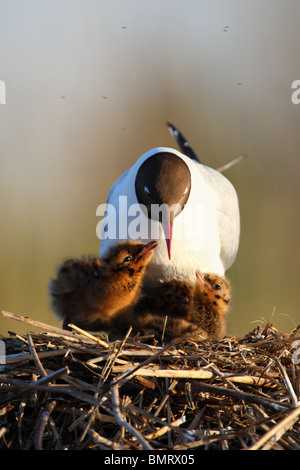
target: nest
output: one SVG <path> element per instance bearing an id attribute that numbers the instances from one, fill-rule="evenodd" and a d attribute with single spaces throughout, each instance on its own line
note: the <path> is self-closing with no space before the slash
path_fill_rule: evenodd
<path id="1" fill-rule="evenodd" d="M 10 333 L 10 337 L 1 339 L 6 348 L 5 363 L 0 369 L 0 449 L 74 449 L 183 451 L 207 449 L 275 449 L 300 450 L 300 363 L 299 326 L 289 334 L 282 333 L 269 323 L 257 327 L 243 338 L 227 337 L 218 342 L 204 341 L 195 343 L 190 337 L 179 338 L 168 344 L 157 342 L 148 337 L 130 336 L 130 332 L 120 341 L 109 342 L 104 337 L 92 335 L 75 327 L 71 332 L 3 311 L 4 316 L 20 321 L 42 332 L 30 331 L 25 335 Z"/>

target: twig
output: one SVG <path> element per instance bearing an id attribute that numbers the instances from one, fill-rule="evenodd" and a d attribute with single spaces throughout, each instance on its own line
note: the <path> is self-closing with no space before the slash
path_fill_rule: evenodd
<path id="1" fill-rule="evenodd" d="M 47 375 L 47 374 L 39 358 L 34 345 L 33 342 L 30 332 L 27 332 L 27 337 L 29 348 L 35 363 L 42 377 L 46 377 Z"/>
<path id="2" fill-rule="evenodd" d="M 147 439 L 155 440 L 156 439 L 159 437 L 160 437 L 171 430 L 175 427 L 177 427 L 186 422 L 185 416 L 181 416 L 181 417 L 177 419 L 169 424 L 162 427 L 156 431 L 152 433 L 146 435 Z"/>
<path id="3" fill-rule="evenodd" d="M 69 369 L 68 367 L 64 367 L 36 381 L 30 382 L 21 388 L 18 392 L 14 393 L 7 397 L 4 401 L 0 402 L 0 404 L 1 404 L 16 398 L 16 397 L 21 395 L 24 393 L 34 389 L 38 388 L 38 386 L 43 386 L 69 373 Z M 4 383 L 8 382 L 4 378 L 0 377 L 0 382 Z"/>
<path id="4" fill-rule="evenodd" d="M 6 357 L 6 364 L 12 364 L 22 362 L 28 360 L 33 360 L 33 356 L 31 352 L 27 353 L 20 353 L 8 355 Z M 46 358 L 59 356 L 64 355 L 69 351 L 69 348 L 63 348 L 65 349 L 60 349 L 52 351 L 47 351 L 36 353 L 39 358 Z"/>
<path id="5" fill-rule="evenodd" d="M 94 443 L 98 444 L 101 450 L 102 449 L 112 448 L 114 450 L 126 450 L 126 448 L 108 439 L 101 436 L 95 431 L 93 429 L 89 428 L 87 431 L 87 433 L 92 439 Z"/>
<path id="6" fill-rule="evenodd" d="M 161 340 L 163 344 L 165 332 L 168 319 L 168 317 L 166 314 L 164 321 L 164 323 L 162 333 Z"/>
<path id="7" fill-rule="evenodd" d="M 104 348 L 109 348 L 110 346 L 108 343 L 98 338 L 82 329 L 73 324 L 71 324 L 67 325 L 82 335 L 85 336 L 95 342 L 101 346 L 106 347 Z"/>
<path id="8" fill-rule="evenodd" d="M 284 381 L 291 397 L 292 402 L 294 406 L 297 406 L 298 400 L 295 392 L 289 378 L 287 373 L 285 369 L 278 358 L 276 356 L 275 361 L 284 379 Z"/>
<path id="9" fill-rule="evenodd" d="M 219 427 L 220 435 L 224 435 L 224 430 L 223 425 L 222 423 L 220 414 L 220 410 L 217 410 L 216 413 L 217 418 Z M 229 442 L 225 439 L 221 441 L 222 449 L 224 450 L 228 450 L 229 448 L 228 443 Z"/>
<path id="10" fill-rule="evenodd" d="M 37 428 L 35 436 L 35 450 L 43 450 L 43 442 L 42 444 L 44 432 L 49 419 L 51 413 L 56 405 L 56 401 L 52 401 L 45 407 L 45 411 L 42 414 L 38 422 Z"/>
<path id="11" fill-rule="evenodd" d="M 22 400 L 19 406 L 19 412 L 17 428 L 17 432 L 18 440 L 20 447 L 21 448 L 23 448 L 22 429 L 23 425 L 23 421 L 26 404 L 27 403 L 23 400 Z"/>
<path id="12" fill-rule="evenodd" d="M 114 385 L 111 389 L 112 402 L 113 406 L 114 415 L 119 425 L 124 427 L 127 431 L 137 439 L 145 450 L 153 450 L 152 446 L 147 442 L 140 432 L 128 423 L 126 421 L 123 417 L 120 409 L 119 400 L 119 395 L 118 386 Z"/>
<path id="13" fill-rule="evenodd" d="M 169 399 L 169 395 L 170 391 L 171 391 L 175 388 L 178 383 L 175 379 L 168 388 L 168 386 L 166 383 L 167 392 L 162 400 L 160 404 L 157 408 L 154 414 L 154 416 L 158 416 L 161 410 Z"/>
<path id="14" fill-rule="evenodd" d="M 160 424 L 160 425 L 164 426 L 167 424 L 162 419 L 150 413 L 150 411 L 157 400 L 156 398 L 147 409 L 148 410 L 144 410 L 140 408 L 137 408 L 135 405 L 131 404 L 128 405 L 128 409 L 132 412 L 136 414 L 139 414 L 146 417 L 149 421 Z M 191 438 L 191 432 L 188 430 L 173 426 L 172 423 L 168 423 L 168 427 L 173 431 L 179 434 L 185 436 L 189 441 Z"/>
<path id="15" fill-rule="evenodd" d="M 123 339 L 120 343 L 118 348 L 117 349 L 113 358 L 112 359 L 110 355 L 108 358 L 110 360 L 108 360 L 102 373 L 102 385 L 104 384 L 108 377 L 125 343 L 132 330 L 132 327 L 130 327 L 127 333 Z"/>
<path id="16" fill-rule="evenodd" d="M 70 340 L 80 339 L 82 341 L 86 341 L 86 337 L 95 341 L 96 339 L 96 343 L 101 340 L 97 338 L 92 335 L 88 336 L 87 332 L 83 330 L 85 334 L 81 334 L 67 331 L 58 327 L 55 327 L 45 323 L 30 319 L 29 317 L 26 317 L 9 312 L 5 311 L 2 311 L 2 316 L 33 326 L 39 328 L 53 332 L 57 334 L 61 337 L 71 338 Z M 108 343 L 102 342 L 106 344 Z"/>
<path id="17" fill-rule="evenodd" d="M 220 395 L 229 396 L 247 402 L 260 404 L 276 410 L 277 411 L 283 411 L 288 409 L 287 406 L 272 400 L 258 396 L 243 392 L 237 392 L 237 391 L 218 386 L 195 382 L 193 382 L 192 387 L 199 391 L 205 391 L 213 394 Z"/>
<path id="18" fill-rule="evenodd" d="M 298 406 L 290 411 L 291 412 L 276 425 L 263 435 L 256 443 L 251 446 L 248 450 L 257 450 L 260 448 L 267 450 L 273 447 L 274 444 L 283 436 L 285 432 L 289 429 L 298 421 L 300 413 L 300 403 Z"/>
<path id="19" fill-rule="evenodd" d="M 3 427 L 0 429 L 0 440 L 8 430 L 7 428 Z"/>
<path id="20" fill-rule="evenodd" d="M 225 382 L 231 387 L 238 391 L 238 389 L 232 382 L 229 378 L 224 377 L 225 374 L 221 373 L 217 367 L 213 364 L 210 364 L 206 359 L 202 357 L 201 359 L 204 363 L 207 366 L 211 369 L 214 374 L 222 378 L 224 378 Z"/>
<path id="21" fill-rule="evenodd" d="M 184 370 L 162 369 L 153 369 L 141 368 L 132 372 L 132 376 L 141 376 L 171 378 L 179 378 L 202 379 L 208 379 L 213 377 L 214 375 L 212 372 L 204 370 Z M 116 366 L 111 370 L 114 372 L 123 372 L 126 370 L 132 371 L 132 367 L 128 366 Z"/>
<path id="22" fill-rule="evenodd" d="M 180 434 L 177 438 L 174 444 L 174 446 L 187 444 L 189 440 L 193 440 L 194 439 L 193 434 L 194 431 L 199 424 L 200 421 L 205 411 L 206 407 L 204 406 L 196 415 L 186 430 L 185 429 L 186 433 L 191 432 L 191 436 Z"/>
<path id="23" fill-rule="evenodd" d="M 45 323 L 33 320 L 27 317 L 26 317 L 9 312 L 5 311 L 2 311 L 2 315 L 5 317 L 18 321 L 25 323 L 29 325 L 48 330 L 53 331 L 59 334 L 62 334 L 66 336 L 73 336 L 73 333 L 67 331 L 57 327 L 51 326 Z"/>
<path id="24" fill-rule="evenodd" d="M 203 369 L 198 370 L 192 369 L 185 370 L 146 368 L 142 368 L 140 363 L 137 367 L 137 370 L 133 371 L 132 366 L 128 365 L 114 366 L 112 372 L 118 373 L 123 372 L 127 370 L 130 371 L 133 376 L 140 376 L 172 378 L 206 379 L 210 379 L 214 377 L 216 373 Z M 227 382 L 241 383 L 242 384 L 257 385 L 261 386 L 270 384 L 270 380 L 259 377 L 253 376 L 245 376 L 218 374 L 221 378 Z M 233 389 L 239 392 L 237 386 Z"/>

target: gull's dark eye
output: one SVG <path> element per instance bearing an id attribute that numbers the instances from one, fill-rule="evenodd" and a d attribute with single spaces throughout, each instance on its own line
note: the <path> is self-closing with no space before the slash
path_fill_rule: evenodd
<path id="1" fill-rule="evenodd" d="M 146 186 L 144 186 L 144 190 L 145 194 L 148 194 L 146 195 L 150 196 L 150 191 L 148 187 Z"/>
<path id="2" fill-rule="evenodd" d="M 220 284 L 215 284 L 214 286 L 214 290 L 222 290 L 222 288 Z"/>
<path id="3" fill-rule="evenodd" d="M 122 262 L 125 263 L 132 261 L 132 257 L 129 255 L 125 257 Z"/>

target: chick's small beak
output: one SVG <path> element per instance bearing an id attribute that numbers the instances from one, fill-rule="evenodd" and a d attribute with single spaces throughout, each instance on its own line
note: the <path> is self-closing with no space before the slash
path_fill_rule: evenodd
<path id="1" fill-rule="evenodd" d="M 136 256 L 134 261 L 137 262 L 146 256 L 156 248 L 158 244 L 156 241 L 151 241 L 145 245 L 142 249 Z"/>
<path id="2" fill-rule="evenodd" d="M 203 274 L 200 270 L 197 269 L 195 272 L 197 278 L 203 285 L 203 286 L 207 288 L 211 291 L 213 290 L 210 284 L 205 278 Z"/>

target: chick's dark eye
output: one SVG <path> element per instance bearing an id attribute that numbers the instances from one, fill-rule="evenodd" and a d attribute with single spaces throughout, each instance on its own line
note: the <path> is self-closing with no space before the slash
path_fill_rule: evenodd
<path id="1" fill-rule="evenodd" d="M 173 294 L 169 292 L 167 293 L 166 293 L 165 297 L 168 301 L 169 300 L 173 299 Z"/>
<path id="2" fill-rule="evenodd" d="M 128 255 L 128 256 L 125 257 L 122 262 L 124 263 L 132 261 L 132 257 Z"/>
<path id="3" fill-rule="evenodd" d="M 220 284 L 215 284 L 214 286 L 214 290 L 222 290 L 222 288 Z"/>
<path id="4" fill-rule="evenodd" d="M 150 191 L 148 187 L 146 186 L 144 186 L 144 190 L 145 194 L 148 194 L 146 195 L 150 196 Z"/>

